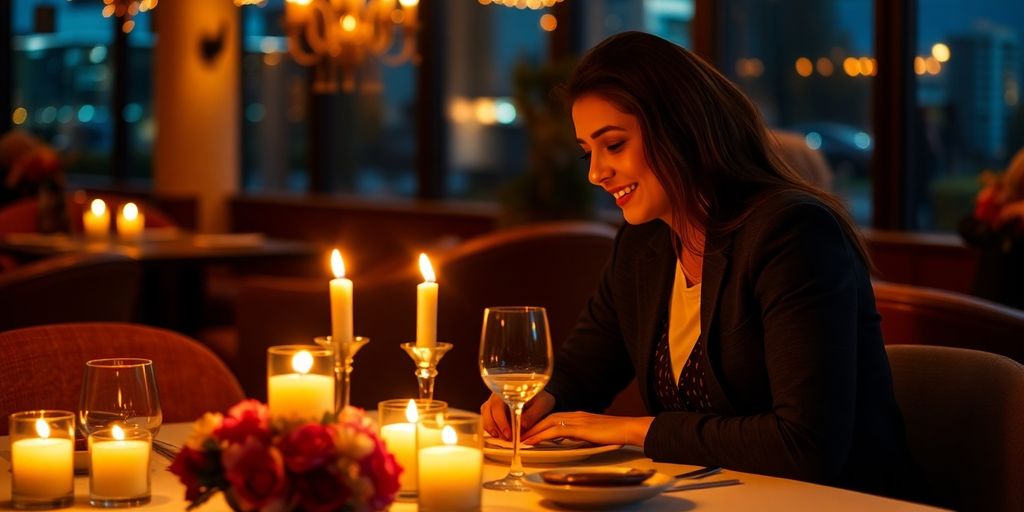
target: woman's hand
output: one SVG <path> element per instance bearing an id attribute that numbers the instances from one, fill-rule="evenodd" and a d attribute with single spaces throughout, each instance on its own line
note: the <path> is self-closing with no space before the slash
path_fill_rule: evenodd
<path id="1" fill-rule="evenodd" d="M 484 430 L 489 433 L 492 437 L 511 441 L 512 435 L 509 417 L 510 412 L 508 407 L 498 395 L 492 393 L 488 400 L 482 405 L 480 409 Z M 523 432 L 527 431 L 541 418 L 553 409 L 555 402 L 555 397 L 546 391 L 542 391 L 525 405 L 521 419 Z"/>
<path id="2" fill-rule="evenodd" d="M 654 417 L 626 417 L 603 415 L 581 412 L 554 413 L 542 419 L 523 435 L 523 444 L 536 444 L 545 440 L 563 437 L 587 441 L 596 444 L 621 444 L 643 446 L 650 425 L 653 421 Z"/>

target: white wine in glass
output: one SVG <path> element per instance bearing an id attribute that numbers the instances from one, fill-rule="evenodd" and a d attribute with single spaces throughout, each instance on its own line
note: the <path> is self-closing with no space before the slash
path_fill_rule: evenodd
<path id="1" fill-rule="evenodd" d="M 553 364 L 552 350 L 546 313 L 542 307 L 494 307 L 485 309 L 480 348 L 480 371 L 485 384 L 507 404 L 512 413 L 513 453 L 509 474 L 504 479 L 483 483 L 486 489 L 512 491 L 529 491 L 523 482 L 524 475 L 520 454 L 521 417 L 524 406 L 544 388 L 551 376 Z"/>

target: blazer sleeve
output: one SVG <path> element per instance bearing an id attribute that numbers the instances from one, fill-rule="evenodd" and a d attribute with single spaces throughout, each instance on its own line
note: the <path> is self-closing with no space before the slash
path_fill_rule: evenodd
<path id="1" fill-rule="evenodd" d="M 760 305 L 763 327 L 765 359 L 773 408 L 759 415 L 730 416 L 669 411 L 656 416 L 645 440 L 645 453 L 654 459 L 705 465 L 719 465 L 739 470 L 821 482 L 832 481 L 839 477 L 852 444 L 855 415 L 858 333 L 857 274 L 864 271 L 859 257 L 833 214 L 819 205 L 803 203 L 785 208 L 758 233 L 747 263 L 755 300 Z"/>
<path id="2" fill-rule="evenodd" d="M 619 391 L 623 389 L 634 376 L 634 369 L 625 346 L 615 305 L 615 282 L 619 280 L 617 266 L 624 259 L 619 256 L 624 228 L 617 234 L 612 254 L 603 272 L 598 288 L 588 301 L 571 334 L 560 347 L 556 355 L 553 376 L 545 389 L 556 398 L 554 411 L 576 411 L 601 412 L 609 406 Z"/>

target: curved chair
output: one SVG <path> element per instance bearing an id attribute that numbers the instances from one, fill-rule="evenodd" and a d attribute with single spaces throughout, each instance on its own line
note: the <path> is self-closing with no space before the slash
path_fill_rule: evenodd
<path id="1" fill-rule="evenodd" d="M 876 281 L 873 284 L 877 308 L 882 316 L 883 338 L 887 344 L 923 344 L 975 349 L 1004 355 L 1024 364 L 1024 312 L 981 299 L 948 291 Z"/>
<path id="2" fill-rule="evenodd" d="M 457 408 L 476 409 L 489 393 L 480 378 L 477 360 L 483 309 L 488 306 L 511 305 L 534 305 L 547 307 L 553 343 L 557 344 L 572 330 L 578 315 L 596 286 L 613 244 L 616 229 L 604 224 L 581 222 L 562 222 L 531 225 L 493 232 L 467 241 L 444 254 L 432 256 L 440 287 L 437 339 L 455 344 L 455 348 L 440 362 L 435 395 Z M 397 272 L 354 283 L 354 333 L 372 338 L 354 360 L 352 404 L 372 408 L 379 400 L 416 395 L 417 388 L 412 361 L 398 346 L 415 340 L 416 284 L 422 282 L 414 254 L 409 256 L 409 266 Z M 311 342 L 313 337 L 330 333 L 328 282 L 278 278 L 260 278 L 243 280 L 238 307 L 239 333 L 239 375 L 249 394 L 259 396 L 265 393 L 265 347 L 276 344 Z"/>
<path id="3" fill-rule="evenodd" d="M 98 253 L 93 254 L 81 253 L 55 257 L 18 266 L 0 275 L 0 331 L 36 325 L 67 322 L 96 321 L 131 321 L 134 310 L 140 281 L 140 267 L 132 258 L 123 255 Z"/>
<path id="4" fill-rule="evenodd" d="M 33 327 L 0 333 L 0 387 L 0 417 L 6 418 L 12 412 L 35 409 L 56 409 L 77 411 L 85 362 L 92 359 L 122 357 L 144 358 L 153 360 L 165 423 L 192 421 L 208 411 L 223 411 L 244 398 L 241 387 L 226 366 L 208 349 L 192 339 L 170 331 L 138 325 L 114 323 L 78 323 Z M 0 434 L 7 434 L 7 421 L 0 423 Z"/>
<path id="5" fill-rule="evenodd" d="M 943 347 L 917 346 L 888 346 L 888 351 L 896 397 L 904 417 L 908 443 L 924 479 L 925 498 L 936 505 L 963 511 L 1024 511 L 1024 411 L 1024 366 L 1005 357 L 980 351 Z"/>

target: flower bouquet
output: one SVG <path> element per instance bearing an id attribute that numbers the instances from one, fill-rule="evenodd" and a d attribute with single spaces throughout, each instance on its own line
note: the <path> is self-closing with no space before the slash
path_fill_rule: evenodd
<path id="1" fill-rule="evenodd" d="M 376 428 L 360 409 L 348 408 L 336 417 L 326 416 L 321 423 L 269 419 L 267 407 L 255 400 L 246 400 L 232 407 L 226 416 L 209 412 L 195 422 L 192 434 L 169 468 L 185 486 L 190 511 L 204 503 L 219 491 L 223 491 L 227 502 L 234 510 L 286 511 L 290 510 L 321 511 L 335 510 L 362 511 L 384 510 L 392 503 L 399 488 L 399 476 L 402 470 L 376 433 Z"/>
<path id="2" fill-rule="evenodd" d="M 1024 309 L 1024 218 L 1024 148 L 1011 161 L 1006 171 L 1000 174 L 987 171 L 979 176 L 983 187 L 978 194 L 973 213 L 962 221 L 959 227 L 960 234 L 966 243 L 980 250 L 978 268 L 975 280 L 973 293 L 984 298 L 1015 307 Z"/>

